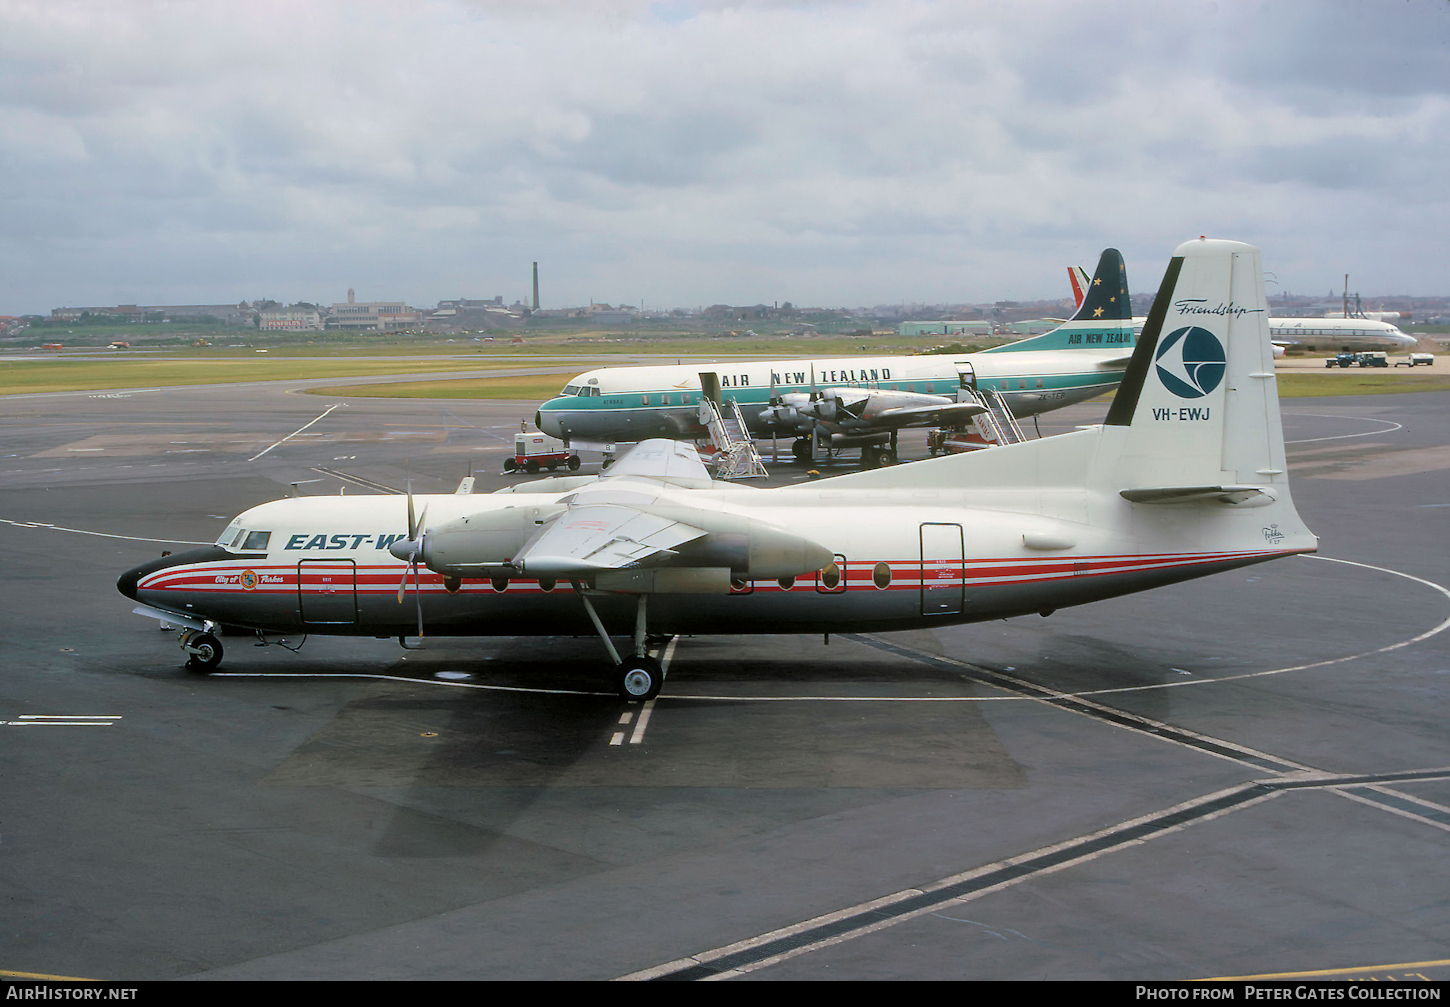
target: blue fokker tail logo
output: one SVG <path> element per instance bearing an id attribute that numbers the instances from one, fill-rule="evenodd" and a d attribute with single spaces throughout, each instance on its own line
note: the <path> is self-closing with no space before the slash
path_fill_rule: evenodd
<path id="1" fill-rule="evenodd" d="M 1226 355 L 1222 344 L 1212 332 L 1198 326 L 1191 326 L 1178 329 L 1169 334 L 1158 349 L 1155 358 L 1158 376 L 1165 387 L 1179 397 L 1189 399 L 1203 397 L 1216 389 L 1223 379 L 1226 369 Z"/>

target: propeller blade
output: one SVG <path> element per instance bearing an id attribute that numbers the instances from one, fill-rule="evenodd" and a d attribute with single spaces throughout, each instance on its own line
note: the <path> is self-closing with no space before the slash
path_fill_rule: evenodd
<path id="1" fill-rule="evenodd" d="M 397 598 L 399 605 L 403 604 L 404 601 L 408 575 L 406 567 L 403 576 L 399 584 L 397 592 Z"/>
<path id="2" fill-rule="evenodd" d="M 413 497 L 411 491 L 411 478 L 409 477 L 407 492 L 407 536 L 410 541 L 416 538 L 416 527 L 415 522 Z"/>
<path id="3" fill-rule="evenodd" d="M 421 591 L 419 585 L 419 577 L 416 560 L 412 565 L 414 584 L 415 598 L 417 606 L 418 636 L 421 640 L 424 634 L 423 623 L 423 617 L 421 603 Z"/>

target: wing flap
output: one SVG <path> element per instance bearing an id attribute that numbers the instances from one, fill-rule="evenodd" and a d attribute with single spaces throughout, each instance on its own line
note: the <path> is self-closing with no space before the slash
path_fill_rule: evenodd
<path id="1" fill-rule="evenodd" d="M 609 479 L 631 476 L 656 479 L 687 488 L 709 488 L 712 484 L 709 473 L 691 444 L 664 439 L 643 440 L 612 465 L 604 477 Z"/>
<path id="2" fill-rule="evenodd" d="M 634 567 L 658 555 L 671 553 L 680 546 L 704 536 L 705 530 L 665 517 L 623 505 L 577 505 L 547 525 L 523 546 L 511 562 L 515 568 L 533 576 L 566 577 Z"/>

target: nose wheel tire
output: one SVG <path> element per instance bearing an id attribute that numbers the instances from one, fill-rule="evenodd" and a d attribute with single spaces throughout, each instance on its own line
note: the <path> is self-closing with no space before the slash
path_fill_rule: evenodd
<path id="1" fill-rule="evenodd" d="M 187 643 L 188 651 L 187 666 L 189 670 L 202 674 L 208 674 L 220 665 L 223 655 L 223 646 L 214 635 L 204 633 L 192 637 Z"/>
<path id="2" fill-rule="evenodd" d="M 663 682 L 663 674 L 660 663 L 652 657 L 629 657 L 615 669 L 615 680 L 616 688 L 620 696 L 627 701 L 647 701 L 653 699 L 658 695 Z"/>

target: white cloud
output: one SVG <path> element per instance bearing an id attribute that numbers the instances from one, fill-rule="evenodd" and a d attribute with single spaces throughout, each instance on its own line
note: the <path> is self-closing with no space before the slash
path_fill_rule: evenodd
<path id="1" fill-rule="evenodd" d="M 1176 242 L 1202 232 L 1257 242 L 1287 288 L 1317 289 L 1348 269 L 1363 290 L 1439 293 L 1444 282 L 1435 251 L 1450 220 L 1442 177 L 1450 125 L 1450 75 L 1440 58 L 1450 21 L 1441 7 L 1385 8 L 1346 0 L 1340 4 L 722 4 L 344 3 L 217 5 L 0 3 L 0 312 L 39 311 L 64 303 L 341 296 L 346 287 L 425 304 L 444 296 L 524 293 L 530 260 L 540 260 L 548 304 L 640 298 L 659 304 L 773 300 L 831 304 L 1056 296 L 1066 263 L 1090 263 L 1105 244 L 1124 249 L 1137 287 L 1149 288 Z"/>

